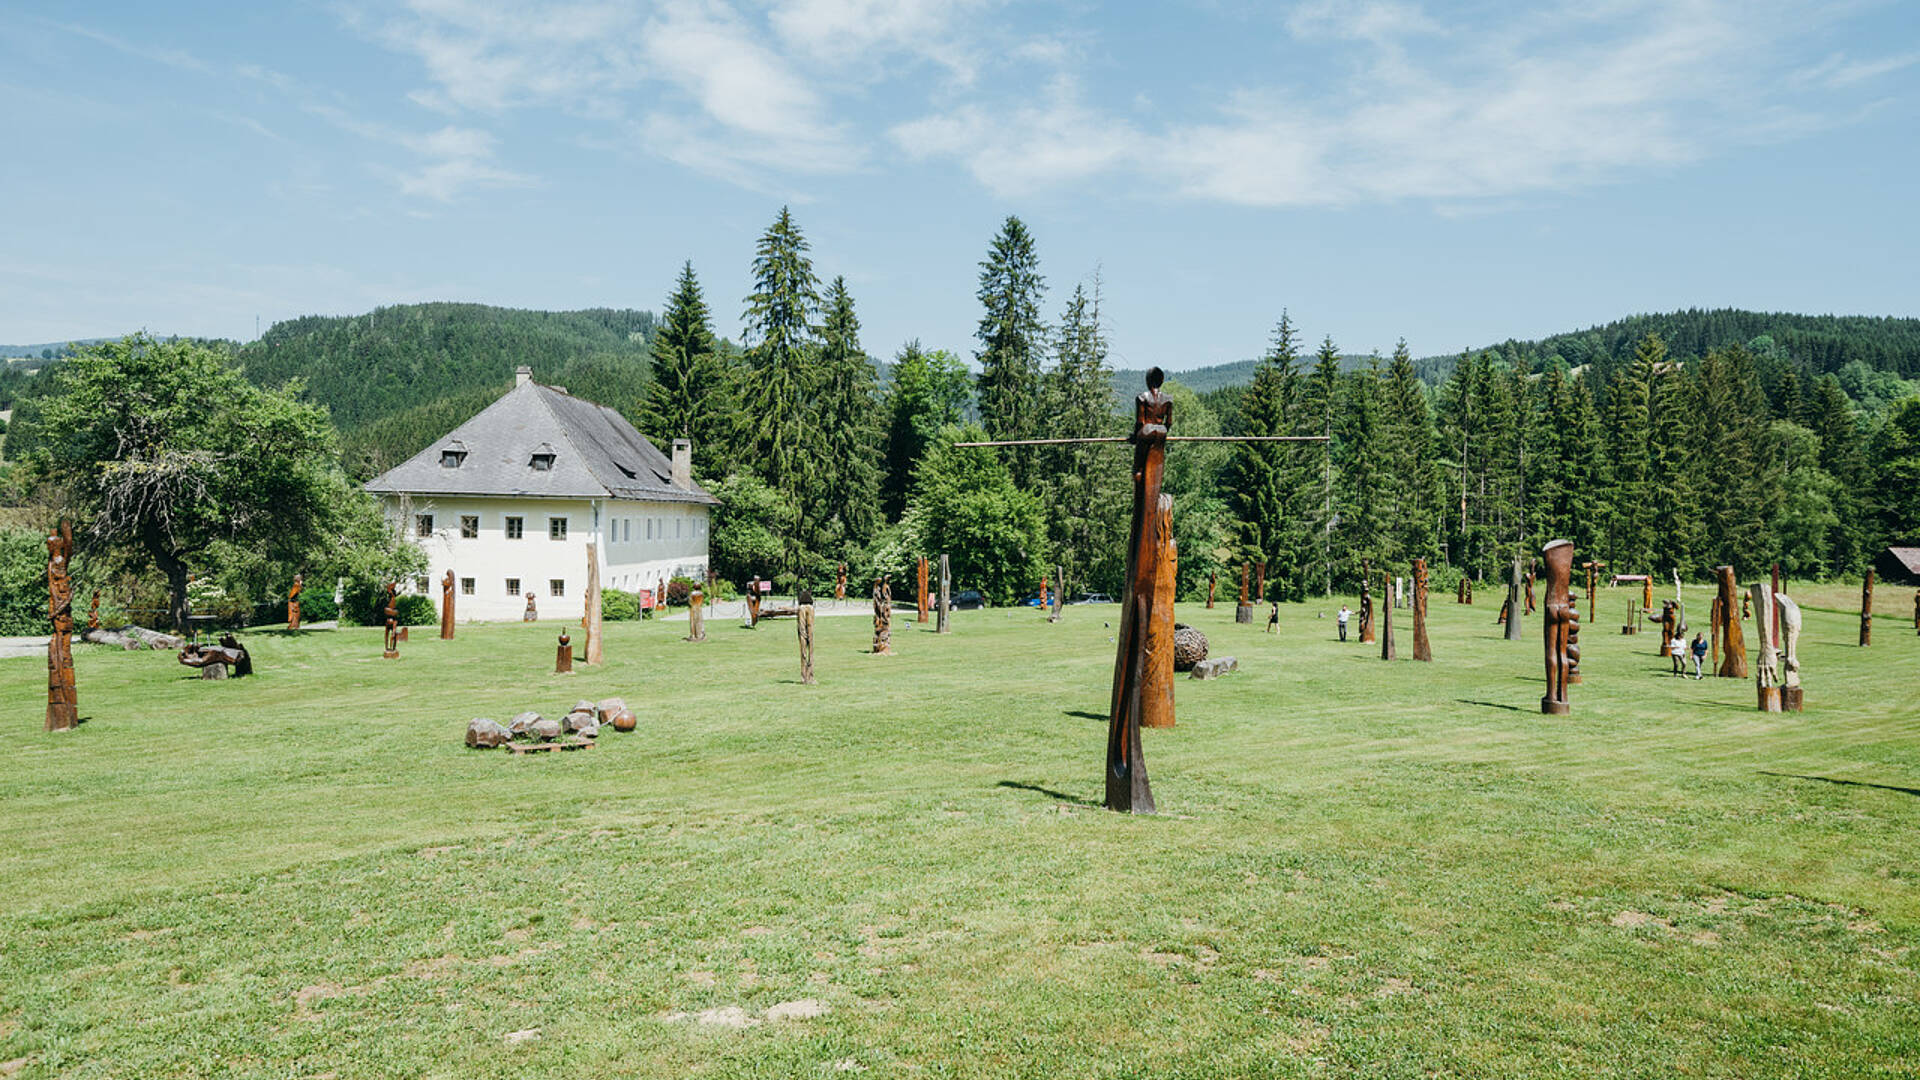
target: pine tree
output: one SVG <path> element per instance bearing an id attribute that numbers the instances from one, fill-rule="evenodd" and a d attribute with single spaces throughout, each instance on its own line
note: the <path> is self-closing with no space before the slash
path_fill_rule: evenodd
<path id="1" fill-rule="evenodd" d="M 1831 499 L 1840 524 L 1830 532 L 1826 565 L 1835 573 L 1850 574 L 1864 569 L 1869 524 L 1862 495 L 1866 473 L 1862 451 L 1862 436 L 1852 403 L 1834 375 L 1828 373 L 1815 384 L 1807 409 L 1808 424 L 1819 440 L 1819 466 L 1837 484 Z"/>
<path id="2" fill-rule="evenodd" d="M 977 297 L 983 309 L 975 334 L 981 345 L 979 353 L 978 404 L 983 424 L 993 439 L 1031 438 L 1039 428 L 1039 379 L 1045 332 L 1039 309 L 1045 289 L 1032 236 L 1018 217 L 1008 216 L 980 267 Z M 1015 452 L 1007 457 L 1024 488 L 1033 455 Z"/>
<path id="3" fill-rule="evenodd" d="M 859 343 L 859 322 L 844 277 L 836 277 L 828 288 L 821 327 L 815 416 L 822 452 L 819 469 L 818 496 L 810 510 L 818 524 L 808 530 L 816 539 L 812 549 L 834 562 L 869 541 L 878 527 L 880 416 L 874 367 Z"/>
<path id="4" fill-rule="evenodd" d="M 1702 481 L 1699 491 L 1709 559 L 1731 564 L 1744 576 L 1758 570 L 1770 546 L 1766 539 L 1767 503 L 1760 437 L 1767 410 L 1750 355 L 1742 345 L 1710 351 L 1702 360 L 1698 374 L 1699 424 L 1695 443 Z"/>
<path id="5" fill-rule="evenodd" d="M 1288 464 L 1285 443 L 1236 443 L 1225 471 L 1229 504 L 1243 525 L 1245 544 L 1254 559 L 1268 562 L 1269 580 L 1284 579 L 1298 562 L 1291 545 L 1294 523 L 1289 516 L 1293 492 L 1288 486 Z M 1298 352 L 1297 339 L 1288 314 L 1284 310 L 1272 344 L 1257 366 L 1254 378 L 1241 400 L 1241 434 L 1257 436 L 1289 434 L 1289 421 L 1293 412 Z"/>
<path id="6" fill-rule="evenodd" d="M 669 441 L 679 438 L 691 439 L 695 473 L 702 477 L 724 475 L 732 458 L 730 450 L 731 421 L 735 414 L 726 365 L 717 348 L 702 291 L 690 261 L 684 264 L 673 292 L 668 299 L 651 347 L 652 380 L 640 409 L 642 427 L 657 440 Z"/>
<path id="7" fill-rule="evenodd" d="M 1666 345 L 1657 335 L 1649 334 L 1637 342 L 1633 358 L 1610 388 L 1607 443 L 1612 473 L 1606 497 L 1611 510 L 1607 516 L 1606 547 L 1609 558 L 1621 567 L 1651 569 L 1656 540 L 1651 517 L 1653 466 L 1650 450 L 1652 395 L 1657 372 L 1666 362 Z"/>
<path id="8" fill-rule="evenodd" d="M 1339 520 L 1334 534 L 1334 555 L 1337 576 L 1341 582 L 1357 581 L 1363 558 L 1379 566 L 1385 562 L 1385 546 L 1390 524 L 1385 513 L 1387 464 L 1382 411 L 1383 376 L 1380 357 L 1374 353 L 1367 369 L 1352 373 L 1344 378 L 1336 425 L 1336 512 Z"/>
<path id="9" fill-rule="evenodd" d="M 1431 412 L 1425 388 L 1415 371 L 1404 338 L 1395 347 L 1382 396 L 1382 447 L 1386 467 L 1384 515 L 1389 523 L 1380 550 L 1381 565 L 1397 565 L 1414 556 L 1429 555 L 1436 547 L 1439 533 L 1440 487 Z"/>
<path id="10" fill-rule="evenodd" d="M 1113 453 L 1111 447 L 1084 444 L 1049 448 L 1037 459 L 1044 463 L 1050 533 L 1056 557 L 1075 581 L 1091 582 L 1117 576 L 1123 548 L 1125 456 Z M 1113 413 L 1112 371 L 1106 361 L 1106 340 L 1100 325 L 1098 282 L 1092 297 L 1077 284 L 1055 335 L 1056 364 L 1044 377 L 1043 395 L 1051 433 L 1060 437 L 1087 438 L 1118 434 L 1122 422 Z"/>
<path id="11" fill-rule="evenodd" d="M 745 439 L 753 466 L 769 486 L 790 502 L 799 517 L 806 513 L 801 494 L 807 490 L 820 459 L 820 429 L 813 414 L 811 398 L 818 382 L 816 368 L 818 337 L 814 321 L 819 309 L 818 282 L 806 253 L 810 246 L 784 206 L 775 222 L 759 240 L 753 265 L 755 290 L 746 300 L 744 337 L 747 343 Z M 786 570 L 799 571 L 803 558 L 801 522 L 798 517 L 784 538 Z"/>
<path id="12" fill-rule="evenodd" d="M 886 474 L 882 490 L 883 511 L 888 520 L 897 520 L 904 511 L 912 483 L 913 471 L 943 427 L 961 424 L 969 400 L 971 379 L 962 360 L 942 350 L 925 351 L 917 339 L 908 343 L 897 353 L 891 369 L 885 409 L 887 424 L 885 443 Z"/>
<path id="13" fill-rule="evenodd" d="M 1300 444 L 1291 447 L 1295 460 L 1318 473 L 1318 498 L 1306 520 L 1316 538 L 1319 572 L 1310 578 L 1327 597 L 1332 595 L 1333 567 L 1335 420 L 1340 380 L 1340 353 L 1328 334 L 1317 352 L 1315 365 L 1303 388 L 1300 415 L 1295 425 L 1296 434 L 1325 436 L 1328 442 Z"/>
<path id="14" fill-rule="evenodd" d="M 1704 544 L 1695 463 L 1695 426 L 1698 404 L 1692 378 L 1677 365 L 1663 365 L 1653 370 L 1649 399 L 1649 477 L 1646 507 L 1652 542 L 1651 559 L 1655 574 L 1663 578 L 1675 571 L 1692 575 L 1705 558 L 1700 553 Z"/>

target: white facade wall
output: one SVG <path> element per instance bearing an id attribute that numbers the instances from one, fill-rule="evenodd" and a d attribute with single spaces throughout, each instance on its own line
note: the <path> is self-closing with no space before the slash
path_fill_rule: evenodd
<path id="1" fill-rule="evenodd" d="M 383 499 L 389 521 L 426 553 L 429 565 L 426 581 L 412 583 L 412 589 L 439 601 L 441 577 L 451 568 L 456 578 L 456 616 L 461 621 L 512 621 L 521 619 L 528 591 L 535 593 L 537 610 L 543 619 L 577 619 L 584 610 L 587 544 L 599 544 L 601 586 L 636 592 L 679 574 L 702 580 L 708 567 L 709 507 L 700 504 L 594 499 L 535 499 L 507 497 L 390 495 Z M 422 515 L 432 517 L 430 535 L 417 535 Z M 554 521 L 565 521 L 565 539 L 554 539 Z M 510 518 L 519 520 L 519 537 L 510 536 Z"/>

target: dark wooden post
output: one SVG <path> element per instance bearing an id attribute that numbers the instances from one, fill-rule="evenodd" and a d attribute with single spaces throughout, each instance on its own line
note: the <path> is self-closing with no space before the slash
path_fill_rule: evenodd
<path id="1" fill-rule="evenodd" d="M 45 724 L 46 731 L 66 731 L 78 726 L 77 689 L 71 643 L 74 626 L 72 609 L 73 591 L 70 562 L 73 550 L 71 525 L 63 519 L 47 539 L 48 559 L 47 568 L 51 633 L 48 645 L 48 694 Z"/>
<path id="2" fill-rule="evenodd" d="M 1107 755 L 1105 806 L 1117 812 L 1153 813 L 1155 808 L 1141 746 L 1141 731 L 1147 708 L 1147 640 L 1159 589 L 1172 585 L 1160 581 L 1162 539 L 1158 534 L 1163 520 L 1159 512 L 1166 440 L 1171 424 L 1172 401 L 1161 389 L 1165 374 L 1156 366 L 1147 372 L 1147 389 L 1135 398 L 1134 427 L 1129 440 L 1134 446 L 1132 511 L 1124 598 L 1117 644 Z"/>
<path id="3" fill-rule="evenodd" d="M 951 600 L 950 593 L 951 583 L 949 555 L 943 553 L 940 557 L 938 591 L 938 602 L 936 628 L 938 634 L 950 634 L 950 622 Z"/>
<path id="4" fill-rule="evenodd" d="M 1505 639 L 1515 641 L 1521 640 L 1521 611 L 1523 580 L 1522 560 L 1516 557 L 1512 563 L 1507 602 L 1508 616 L 1505 633 Z"/>
<path id="5" fill-rule="evenodd" d="M 801 662 L 801 682 L 806 685 L 814 685 L 816 681 L 813 672 L 814 649 L 814 632 L 815 610 L 810 589 L 804 585 L 800 585 L 797 594 L 796 626 Z"/>
<path id="6" fill-rule="evenodd" d="M 1871 642 L 1871 633 L 1873 594 L 1875 577 L 1873 569 L 1868 569 L 1863 578 L 1859 641 L 1859 645 L 1863 647 L 1869 646 Z M 1920 600 L 1917 600 L 1917 621 L 1920 621 Z"/>
<path id="7" fill-rule="evenodd" d="M 1235 614 L 1235 623 L 1252 623 L 1252 610 L 1249 600 L 1248 588 L 1249 578 L 1249 564 L 1243 560 L 1240 577 L 1240 584 L 1239 597 Z"/>
<path id="8" fill-rule="evenodd" d="M 455 621 L 455 572 L 449 567 L 442 581 L 443 600 L 442 607 L 440 636 L 442 640 L 453 640 L 455 635 L 454 631 Z"/>
<path id="9" fill-rule="evenodd" d="M 1413 660 L 1430 663 L 1432 657 L 1426 624 L 1429 576 L 1426 561 L 1422 558 L 1415 558 L 1412 567 L 1412 586 L 1413 590 L 1412 605 L 1414 645 Z"/>
<path id="10" fill-rule="evenodd" d="M 1375 610 L 1371 587 L 1371 575 L 1370 560 L 1363 560 L 1359 621 L 1359 643 L 1372 643 L 1376 641 L 1375 624 Z"/>
<path id="11" fill-rule="evenodd" d="M 1736 602 L 1737 583 L 1734 568 L 1728 564 L 1716 568 L 1719 586 L 1719 614 L 1721 630 L 1722 660 L 1716 671 L 1717 676 L 1744 679 L 1749 675 L 1743 631 Z"/>
<path id="12" fill-rule="evenodd" d="M 1215 607 L 1215 594 L 1217 583 L 1217 571 L 1210 572 L 1208 594 L 1206 605 L 1206 609 L 1211 610 Z M 1920 629 L 1920 593 L 1916 593 L 1916 626 Z"/>
<path id="13" fill-rule="evenodd" d="M 556 653 L 555 674 L 573 673 L 573 653 L 569 633 L 563 629 L 559 632 Z"/>
<path id="14" fill-rule="evenodd" d="M 1573 567 L 1573 544 L 1566 540 L 1554 540 L 1544 550 L 1547 579 L 1545 616 L 1543 622 L 1547 692 L 1541 700 L 1541 713 L 1549 715 L 1566 715 L 1570 713 L 1569 686 L 1573 683 L 1577 657 L 1578 608 L 1571 595 L 1571 575 Z"/>
<path id="15" fill-rule="evenodd" d="M 384 609 L 385 643 L 383 659 L 398 659 L 398 647 L 399 640 L 397 610 L 397 583 L 389 582 L 386 587 Z"/>

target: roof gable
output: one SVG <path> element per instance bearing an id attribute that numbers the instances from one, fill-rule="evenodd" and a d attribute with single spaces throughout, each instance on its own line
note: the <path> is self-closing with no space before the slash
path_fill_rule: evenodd
<path id="1" fill-rule="evenodd" d="M 673 486 L 671 461 L 616 411 L 530 381 L 517 385 L 479 413 L 402 464 L 367 483 L 366 490 L 379 494 L 474 495 L 570 498 L 612 498 L 714 504 L 712 496 L 695 484 L 690 490 Z M 467 452 L 458 468 L 442 467 L 442 452 L 457 444 Z M 534 469 L 530 463 L 535 453 L 553 453 L 551 469 Z"/>

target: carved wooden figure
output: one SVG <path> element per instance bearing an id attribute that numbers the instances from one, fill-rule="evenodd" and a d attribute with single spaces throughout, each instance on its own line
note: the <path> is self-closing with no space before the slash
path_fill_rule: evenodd
<path id="1" fill-rule="evenodd" d="M 1255 577 L 1256 581 L 1255 594 L 1256 602 L 1266 602 L 1265 581 L 1268 564 L 1263 560 L 1255 563 Z"/>
<path id="2" fill-rule="evenodd" d="M 1105 805 L 1112 811 L 1153 814 L 1155 808 L 1141 746 L 1141 727 L 1146 718 L 1147 660 L 1146 639 L 1160 588 L 1160 509 L 1166 438 L 1171 426 L 1172 400 L 1161 389 L 1164 373 L 1156 366 L 1147 373 L 1147 389 L 1135 398 L 1134 426 L 1128 440 L 1133 444 L 1133 497 L 1126 571 L 1127 586 L 1121 615 L 1108 734 Z"/>
<path id="3" fill-rule="evenodd" d="M 1208 596 L 1205 609 L 1212 610 L 1215 605 L 1215 593 L 1217 585 L 1217 571 L 1210 572 L 1209 579 Z M 1916 626 L 1920 629 L 1920 593 L 1916 593 Z"/>
<path id="4" fill-rule="evenodd" d="M 1358 643 L 1375 643 L 1375 619 L 1373 598 L 1371 588 L 1371 576 L 1370 560 L 1363 560 L 1358 635 Z"/>
<path id="5" fill-rule="evenodd" d="M 538 620 L 535 595 L 532 591 L 525 593 L 526 605 L 523 614 L 523 622 L 533 622 Z"/>
<path id="6" fill-rule="evenodd" d="M 1381 659 L 1389 661 L 1398 659 L 1393 629 L 1393 618 L 1394 604 L 1391 602 L 1389 580 L 1383 573 L 1382 578 L 1382 603 L 1379 613 L 1379 638 L 1381 649 Z"/>
<path id="7" fill-rule="evenodd" d="M 100 627 L 99 616 L 100 594 L 98 590 L 94 590 L 91 595 L 88 622 L 88 631 L 97 631 Z"/>
<path id="8" fill-rule="evenodd" d="M 837 567 L 835 598 L 837 602 L 844 602 L 846 595 L 847 569 L 845 563 L 840 563 Z"/>
<path id="9" fill-rule="evenodd" d="M 1742 625 L 1737 615 L 1736 592 L 1737 588 L 1734 567 L 1723 565 L 1716 569 L 1719 586 L 1719 614 L 1721 626 L 1722 659 L 1716 671 L 1717 676 L 1744 679 L 1749 673 Z"/>
<path id="10" fill-rule="evenodd" d="M 1871 642 L 1871 635 L 1873 592 L 1875 576 L 1873 569 L 1868 569 L 1863 578 L 1859 641 L 1859 645 L 1863 647 L 1869 646 Z"/>
<path id="11" fill-rule="evenodd" d="M 586 546 L 586 586 L 585 609 L 586 633 L 584 661 L 591 666 L 603 663 L 603 621 L 598 544 L 590 541 Z"/>
<path id="12" fill-rule="evenodd" d="M 1541 702 L 1541 713 L 1551 715 L 1566 715 L 1570 713 L 1570 700 L 1568 692 L 1577 660 L 1577 628 L 1580 614 L 1571 592 L 1571 576 L 1573 568 L 1573 544 L 1566 540 L 1555 540 L 1544 548 L 1547 582 L 1543 624 L 1547 691 Z"/>
<path id="13" fill-rule="evenodd" d="M 1785 711 L 1802 712 L 1804 703 L 1798 655 L 1798 643 L 1802 626 L 1802 615 L 1798 604 L 1782 593 L 1776 593 L 1775 600 L 1778 610 L 1778 622 L 1782 636 L 1782 686 L 1780 687 L 1782 706 Z"/>
<path id="14" fill-rule="evenodd" d="M 1063 608 L 1066 581 L 1064 567 L 1056 564 L 1055 575 L 1058 586 L 1054 592 L 1048 621 L 1056 623 L 1060 620 Z"/>
<path id="15" fill-rule="evenodd" d="M 556 653 L 555 674 L 565 674 L 573 672 L 573 651 L 569 634 L 563 629 L 559 632 Z"/>
<path id="16" fill-rule="evenodd" d="M 1050 577 L 1044 571 L 1039 586 L 1040 607 L 1044 610 L 1050 610 Z"/>
<path id="17" fill-rule="evenodd" d="M 1505 634 L 1506 640 L 1521 641 L 1521 610 L 1523 580 L 1522 561 L 1516 557 L 1512 563 L 1506 605 L 1509 615 L 1506 625 Z"/>
<path id="18" fill-rule="evenodd" d="M 950 556 L 943 553 L 940 557 L 939 567 L 938 598 L 936 621 L 936 634 L 950 634 L 951 590 Z"/>
<path id="19" fill-rule="evenodd" d="M 1663 658 L 1672 656 L 1671 647 L 1673 639 L 1679 634 L 1678 615 L 1678 603 L 1663 599 L 1660 620 L 1661 624 L 1660 645 L 1658 655 Z"/>
<path id="20" fill-rule="evenodd" d="M 760 579 L 757 574 L 750 579 L 745 606 L 745 627 L 757 627 L 761 605 Z"/>
<path id="21" fill-rule="evenodd" d="M 397 659 L 399 642 L 397 602 L 397 583 L 389 582 L 386 587 L 383 611 L 385 634 L 383 659 Z"/>
<path id="22" fill-rule="evenodd" d="M 1646 611 L 1652 611 L 1651 584 L 1651 573 L 1643 581 L 1643 586 L 1642 609 Z"/>
<path id="23" fill-rule="evenodd" d="M 700 587 L 695 586 L 689 594 L 689 633 L 684 640 L 691 642 L 702 642 L 706 640 L 704 628 L 704 594 Z"/>
<path id="24" fill-rule="evenodd" d="M 455 620 L 455 576 L 452 569 L 448 569 L 441 583 L 443 593 L 440 636 L 442 640 L 453 640 Z"/>
<path id="25" fill-rule="evenodd" d="M 1780 676 L 1777 646 L 1775 642 L 1775 612 L 1774 595 L 1770 585 L 1765 582 L 1755 582 L 1749 587 L 1751 608 L 1756 617 L 1755 631 L 1758 641 L 1758 656 L 1754 667 L 1758 711 L 1781 712 Z"/>
<path id="26" fill-rule="evenodd" d="M 288 594 L 288 619 L 287 630 L 292 631 L 299 631 L 301 622 L 301 604 L 299 598 L 304 589 L 303 574 L 297 574 Z"/>
<path id="27" fill-rule="evenodd" d="M 1415 558 L 1412 564 L 1413 595 L 1412 600 L 1413 634 L 1413 660 L 1430 663 L 1432 656 L 1426 626 L 1429 574 L 1425 558 Z"/>
<path id="28" fill-rule="evenodd" d="M 1537 573 L 1533 567 L 1529 567 L 1525 582 L 1525 614 L 1532 614 L 1536 612 L 1536 606 L 1534 586 Z"/>
<path id="29" fill-rule="evenodd" d="M 811 590 L 803 584 L 798 591 L 797 600 L 796 623 L 801 665 L 801 680 L 803 684 L 812 685 L 816 682 L 813 669 L 814 653 L 814 632 L 815 612 Z"/>
<path id="30" fill-rule="evenodd" d="M 872 652 L 877 655 L 893 655 L 890 632 L 892 599 L 889 580 L 885 574 L 875 581 L 872 595 L 874 628 Z"/>
<path id="31" fill-rule="evenodd" d="M 1249 601 L 1248 586 L 1250 565 L 1243 560 L 1241 571 L 1239 597 L 1235 614 L 1235 623 L 1250 623 L 1252 619 L 1252 609 Z"/>
<path id="32" fill-rule="evenodd" d="M 73 539 L 70 524 L 63 520 L 45 541 L 48 551 L 48 609 L 52 632 L 48 644 L 48 692 L 45 726 L 46 731 L 66 731 L 78 726 L 77 691 L 71 641 L 74 629 L 71 566 Z"/>
<path id="33" fill-rule="evenodd" d="M 1143 668 L 1141 727 L 1153 728 L 1175 727 L 1174 670 L 1174 611 L 1172 582 L 1176 580 L 1177 558 L 1171 524 L 1172 496 L 1163 492 L 1158 499 L 1155 530 L 1160 542 L 1156 546 L 1156 588 L 1145 640 L 1145 662 Z"/>
<path id="34" fill-rule="evenodd" d="M 930 612 L 929 561 L 924 555 L 917 560 L 917 622 L 922 623 L 929 621 Z"/>

